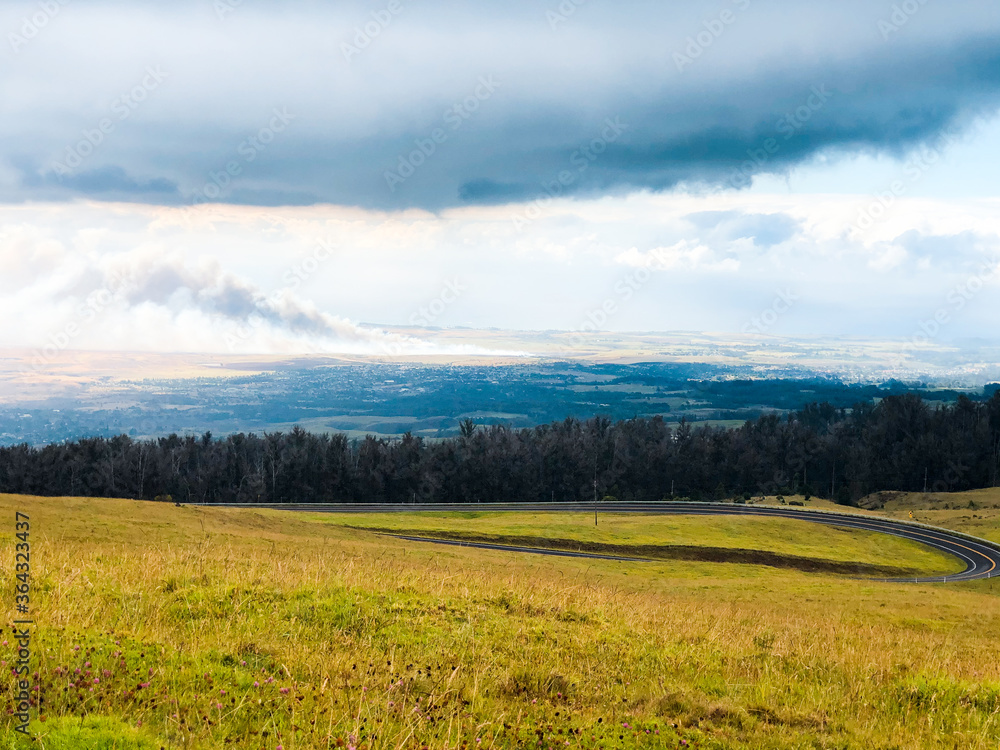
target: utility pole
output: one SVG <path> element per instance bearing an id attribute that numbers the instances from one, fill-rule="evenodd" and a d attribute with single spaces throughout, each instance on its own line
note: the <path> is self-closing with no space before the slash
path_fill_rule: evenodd
<path id="1" fill-rule="evenodd" d="M 594 490 L 594 499 L 595 521 L 595 528 L 598 524 L 598 510 L 597 487 L 597 481 L 596 474 L 593 482 Z"/>
<path id="2" fill-rule="evenodd" d="M 674 481 L 672 478 L 671 483 L 671 498 L 672 500 L 675 496 L 674 489 Z"/>
<path id="3" fill-rule="evenodd" d="M 924 482 L 923 493 L 925 494 L 927 493 L 928 477 L 928 470 L 926 466 L 925 469 L 925 473 Z"/>

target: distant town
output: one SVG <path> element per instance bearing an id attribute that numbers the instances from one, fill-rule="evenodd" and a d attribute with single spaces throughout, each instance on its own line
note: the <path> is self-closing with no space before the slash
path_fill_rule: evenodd
<path id="1" fill-rule="evenodd" d="M 459 365 L 400 363 L 308 364 L 300 360 L 257 373 L 222 372 L 219 376 L 121 380 L 104 376 L 75 386 L 70 392 L 54 388 L 13 403 L 0 403 L 0 445 L 56 443 L 90 436 L 126 435 L 141 438 L 188 434 L 289 431 L 295 425 L 314 433 L 342 433 L 352 438 L 365 436 L 443 438 L 459 434 L 461 423 L 469 419 L 480 425 L 503 424 L 514 428 L 535 426 L 570 417 L 585 419 L 598 415 L 617 420 L 660 415 L 667 423 L 684 421 L 732 427 L 767 413 L 787 414 L 815 401 L 843 408 L 893 395 L 917 393 L 928 402 L 952 403 L 962 394 L 974 400 L 989 397 L 1000 385 L 954 387 L 934 381 L 850 382 L 837 375 L 800 369 L 764 373 L 760 367 L 684 363 L 592 364 L 576 362 L 529 362 L 521 364 Z"/>

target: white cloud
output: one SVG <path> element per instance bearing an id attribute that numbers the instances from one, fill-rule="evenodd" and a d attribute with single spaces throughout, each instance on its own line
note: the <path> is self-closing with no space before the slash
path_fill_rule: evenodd
<path id="1" fill-rule="evenodd" d="M 622 304 L 607 325 L 613 331 L 691 329 L 736 332 L 781 289 L 793 289 L 801 299 L 782 323 L 784 333 L 907 335 L 926 307 L 1000 250 L 1000 214 L 996 200 L 953 202 L 902 198 L 884 224 L 859 235 L 847 223 L 862 196 L 764 196 L 746 192 L 707 195 L 639 193 L 590 201 L 559 200 L 522 231 L 511 225 L 512 206 L 453 209 L 437 214 L 421 211 L 381 212 L 342 207 L 264 208 L 215 206 L 181 209 L 132 204 L 27 204 L 0 206 L 0 310 L 19 323 L 0 330 L 0 346 L 42 346 L 76 323 L 73 347 L 210 351 L 378 351 L 401 343 L 379 328 L 429 318 L 419 312 L 435 302 L 433 325 L 575 330 L 585 315 L 611 297 Z M 983 293 L 949 329 L 949 334 L 992 336 L 1000 313 L 1000 295 Z M 617 294 L 624 270 L 650 274 L 626 301 Z M 408 351 L 431 351 L 428 341 L 408 340 L 400 344 Z M 438 303 L 449 282 L 466 290 Z"/>
<path id="2" fill-rule="evenodd" d="M 869 262 L 868 265 L 872 270 L 883 272 L 898 268 L 908 258 L 908 254 L 904 247 L 893 244 L 881 249 Z"/>
<path id="3" fill-rule="evenodd" d="M 616 256 L 615 260 L 619 263 L 629 266 L 661 271 L 668 270 L 681 270 L 715 272 L 739 272 L 740 262 L 735 258 L 718 258 L 713 250 L 699 243 L 692 244 L 687 240 L 682 240 L 669 247 L 657 247 L 643 253 L 634 247 Z"/>

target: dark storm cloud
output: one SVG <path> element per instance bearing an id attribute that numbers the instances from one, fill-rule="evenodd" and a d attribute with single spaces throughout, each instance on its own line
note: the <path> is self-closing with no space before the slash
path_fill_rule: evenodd
<path id="1" fill-rule="evenodd" d="M 949 128 L 960 128 L 1000 107 L 1000 16 L 990 4 L 970 0 L 909 2 L 750 0 L 657 4 L 637 0 L 534 3 L 387 2 L 269 6 L 199 3 L 115 5 L 77 0 L 22 44 L 9 41 L 35 5 L 9 5 L 0 12 L 0 29 L 9 29 L 0 72 L 0 199 L 68 199 L 79 196 L 158 203 L 221 201 L 265 205 L 329 202 L 387 208 L 414 206 L 436 209 L 467 203 L 498 203 L 555 195 L 594 195 L 678 186 L 745 187 L 756 175 L 781 173 L 818 155 L 884 152 L 897 155 Z"/>
<path id="2" fill-rule="evenodd" d="M 119 166 L 104 166 L 60 178 L 52 173 L 45 174 L 43 179 L 50 185 L 62 185 L 66 190 L 79 193 L 83 195 L 101 198 L 108 198 L 132 196 L 138 197 L 149 196 L 155 200 L 157 195 L 169 200 L 178 194 L 178 187 L 176 183 L 166 178 L 154 178 L 146 180 L 135 179 Z"/>

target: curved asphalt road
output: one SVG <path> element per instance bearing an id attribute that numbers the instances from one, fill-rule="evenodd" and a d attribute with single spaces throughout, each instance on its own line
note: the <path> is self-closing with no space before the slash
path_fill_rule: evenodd
<path id="1" fill-rule="evenodd" d="M 599 507 L 602 513 L 624 513 L 678 515 L 743 515 L 791 519 L 878 532 L 916 541 L 961 559 L 966 565 L 965 571 L 947 576 L 889 579 L 883 580 L 901 582 L 949 582 L 982 579 L 1000 575 L 1000 547 L 983 540 L 941 528 L 866 515 L 768 506 L 753 506 L 713 503 L 677 502 L 656 502 L 652 503 L 617 503 Z M 518 503 L 506 504 L 335 505 L 299 505 L 237 506 L 315 512 L 356 513 L 473 511 L 478 512 L 564 512 L 593 513 L 595 505 L 584 503 Z M 481 548 L 561 556 L 630 561 L 649 561 L 644 559 L 576 552 L 415 537 L 397 536 L 405 539 Z"/>

